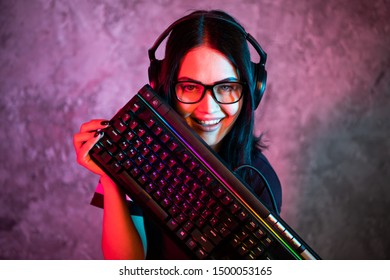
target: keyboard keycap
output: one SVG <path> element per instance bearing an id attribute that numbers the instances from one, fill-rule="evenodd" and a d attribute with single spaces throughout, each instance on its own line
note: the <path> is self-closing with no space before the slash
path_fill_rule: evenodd
<path id="1" fill-rule="evenodd" d="M 116 130 L 120 133 L 123 133 L 127 128 L 125 124 L 123 124 L 119 119 L 115 121 L 113 125 Z"/>
<path id="2" fill-rule="evenodd" d="M 219 235 L 217 231 L 216 231 L 212 228 L 210 226 L 206 226 L 203 230 L 203 232 L 208 239 L 212 241 L 215 245 L 218 245 L 222 240 L 221 236 Z"/>
<path id="3" fill-rule="evenodd" d="M 214 246 L 209 239 L 207 239 L 205 235 L 201 233 L 198 229 L 194 229 L 196 230 L 192 231 L 191 235 L 195 241 L 197 241 L 202 247 L 206 252 L 211 252 L 211 251 L 214 247 Z"/>

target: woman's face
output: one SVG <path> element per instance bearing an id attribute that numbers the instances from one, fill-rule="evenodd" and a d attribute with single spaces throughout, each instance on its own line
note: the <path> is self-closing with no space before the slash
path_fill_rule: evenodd
<path id="1" fill-rule="evenodd" d="M 242 108 L 243 99 L 236 103 L 230 104 L 220 104 L 215 101 L 210 90 L 207 90 L 204 96 L 198 103 L 192 104 L 185 104 L 176 100 L 176 108 L 179 114 L 183 116 L 187 123 L 205 142 L 218 152 L 221 141 L 227 134 L 230 130 L 235 122 Z M 236 70 L 227 58 L 221 53 L 207 46 L 200 46 L 189 51 L 184 57 L 180 66 L 177 81 L 186 81 L 190 80 L 199 82 L 205 85 L 210 85 L 224 80 L 235 81 L 239 81 L 238 75 Z"/>

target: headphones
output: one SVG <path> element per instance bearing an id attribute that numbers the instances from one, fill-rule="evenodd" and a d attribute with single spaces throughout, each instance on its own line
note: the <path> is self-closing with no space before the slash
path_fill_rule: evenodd
<path id="1" fill-rule="evenodd" d="M 260 61 L 257 63 L 251 62 L 253 74 L 253 82 L 255 86 L 254 91 L 254 109 L 257 108 L 263 96 L 266 86 L 267 73 L 265 69 L 265 66 L 267 55 L 258 42 L 248 33 L 245 30 L 242 26 L 237 23 L 230 20 L 214 14 L 202 13 L 191 14 L 179 19 L 170 25 L 157 39 L 153 46 L 148 51 L 150 65 L 148 69 L 149 81 L 152 88 L 156 90 L 159 88 L 159 75 L 161 71 L 163 60 L 158 60 L 155 55 L 157 50 L 160 45 L 176 26 L 184 22 L 203 16 L 206 18 L 218 20 L 229 23 L 243 34 L 246 39 L 253 47 L 260 56 Z"/>

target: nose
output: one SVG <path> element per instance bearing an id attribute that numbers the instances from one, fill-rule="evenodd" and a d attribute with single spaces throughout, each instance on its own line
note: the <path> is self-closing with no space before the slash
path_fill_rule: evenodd
<path id="1" fill-rule="evenodd" d="M 198 109 L 204 112 L 208 113 L 212 113 L 220 109 L 219 103 L 217 103 L 212 94 L 211 90 L 207 89 L 204 96 L 203 97 L 200 101 L 198 107 Z"/>

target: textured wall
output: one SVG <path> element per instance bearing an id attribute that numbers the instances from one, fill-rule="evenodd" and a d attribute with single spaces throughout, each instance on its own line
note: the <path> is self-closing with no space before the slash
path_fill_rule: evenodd
<path id="1" fill-rule="evenodd" d="M 390 259 L 390 223 L 387 211 L 390 204 L 390 140 L 390 71 L 390 4 L 388 0 L 325 1 L 319 0 L 284 1 L 280 0 L 206 1 L 157 0 L 135 1 L 111 1 L 105 0 L 71 1 L 13 1 L 1 0 L 0 5 L 0 138 L 0 187 L 0 259 L 101 259 L 100 244 L 102 211 L 88 205 L 98 178 L 76 164 L 71 138 L 82 123 L 92 118 L 109 118 L 140 88 L 147 82 L 147 50 L 166 26 L 189 10 L 199 8 L 222 8 L 236 16 L 251 34 L 258 39 L 268 54 L 268 88 L 257 115 L 256 130 L 266 132 L 269 148 L 266 153 L 279 175 L 283 185 L 284 196 L 283 217 L 324 259 Z"/>

